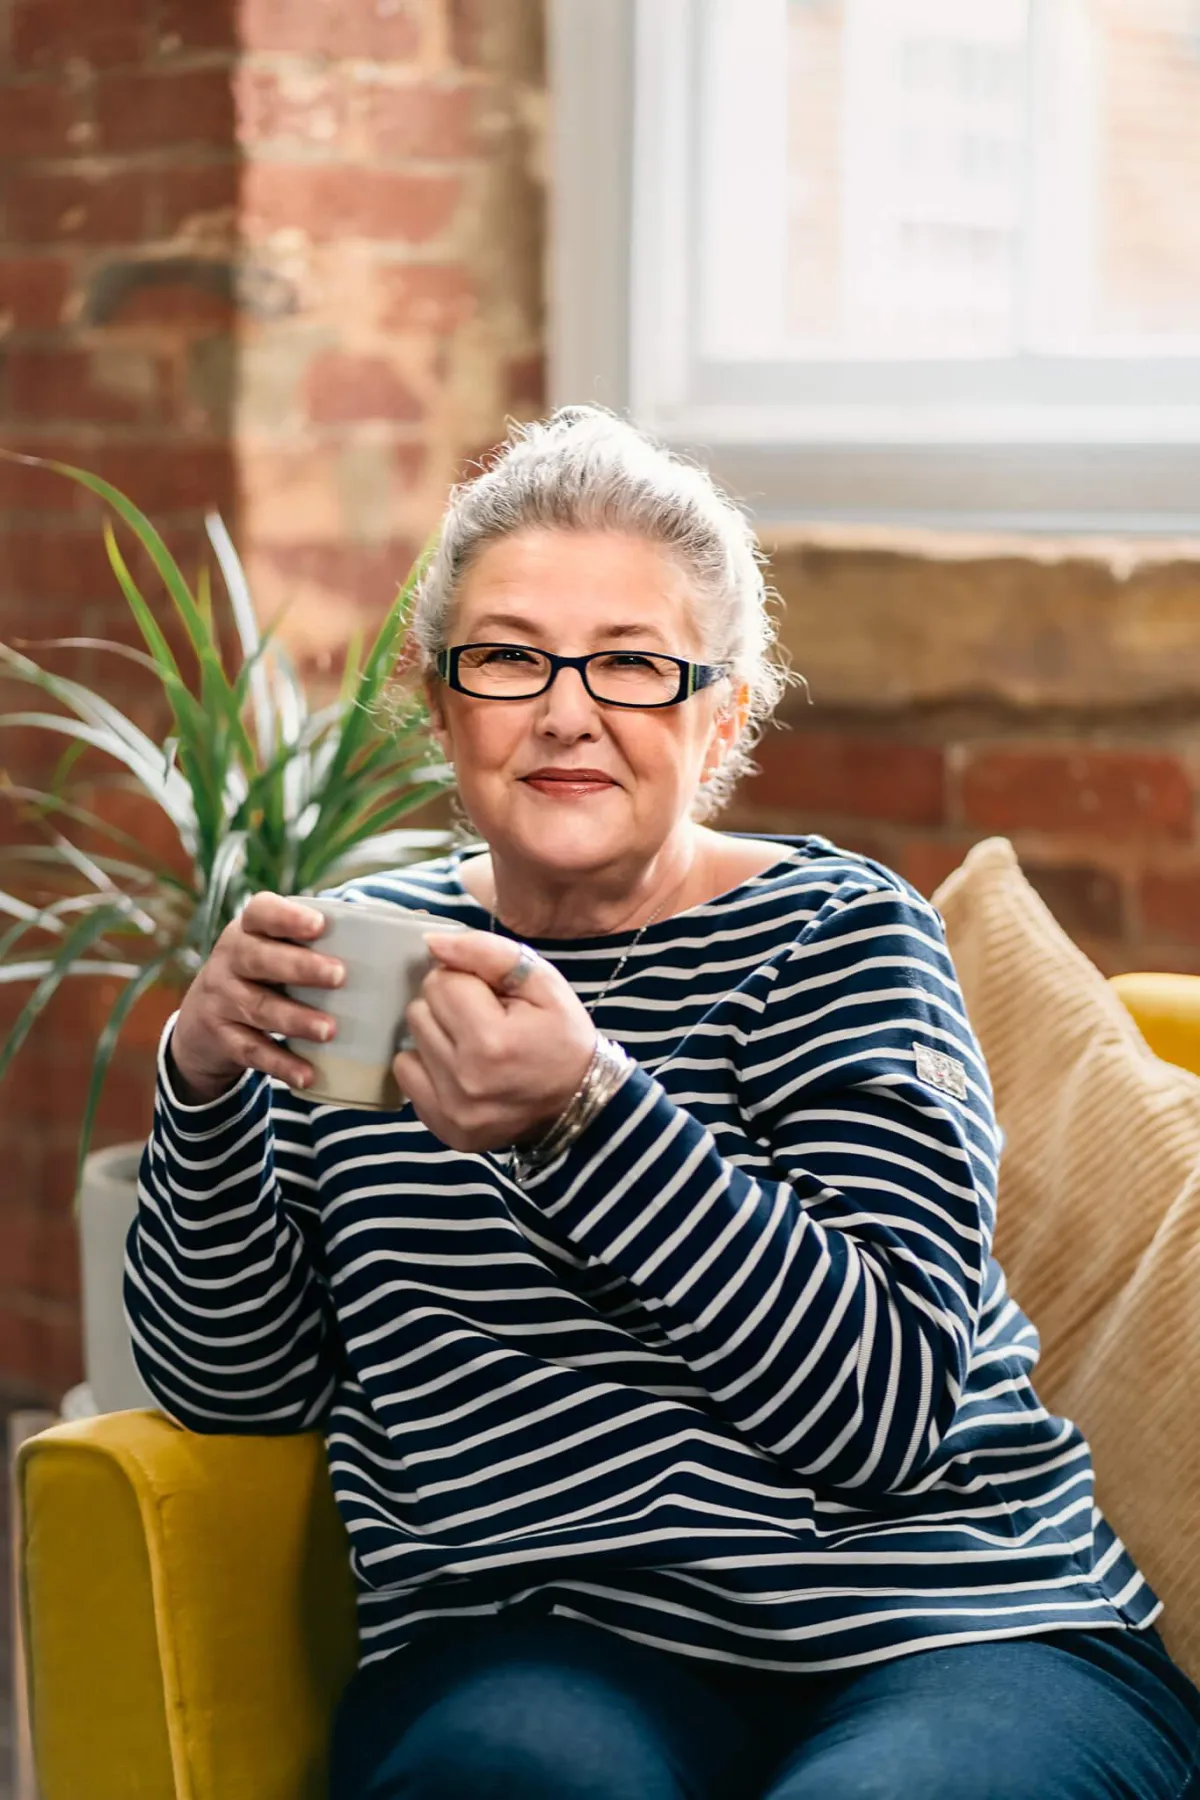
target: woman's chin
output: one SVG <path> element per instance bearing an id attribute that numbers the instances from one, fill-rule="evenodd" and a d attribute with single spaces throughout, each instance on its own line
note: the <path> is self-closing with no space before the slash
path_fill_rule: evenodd
<path id="1" fill-rule="evenodd" d="M 597 806 L 590 803 L 555 805 L 552 809 L 539 807 L 536 816 L 522 808 L 522 816 L 510 819 L 511 841 L 520 854 L 553 870 L 565 871 L 601 866 L 629 851 L 632 835 L 632 821 L 624 809 L 605 797 Z"/>

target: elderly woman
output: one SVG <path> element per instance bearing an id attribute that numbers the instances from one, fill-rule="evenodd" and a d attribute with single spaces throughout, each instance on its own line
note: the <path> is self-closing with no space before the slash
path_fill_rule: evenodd
<path id="1" fill-rule="evenodd" d="M 357 1112 L 304 1098 L 310 1067 L 277 1039 L 327 1039 L 333 1021 L 283 995 L 282 983 L 336 987 L 340 969 L 316 945 L 323 921 L 302 903 L 260 893 L 227 930 L 164 1034 L 155 1119 L 129 1251 L 127 1301 L 140 1370 L 169 1413 L 196 1432 L 323 1431 L 358 1588 L 362 1656 L 334 1726 L 334 1800 L 667 1800 L 1134 1796 L 1170 1800 L 1196 1794 L 1200 1701 L 1152 1629 L 1160 1606 L 1093 1498 L 1093 1468 L 1081 1433 L 1040 1406 L 1031 1381 L 1039 1344 L 990 1254 L 998 1141 L 987 1079 L 935 912 L 890 871 L 816 837 L 746 838 L 707 826 L 780 692 L 759 558 L 746 519 L 705 477 L 607 413 L 573 408 L 524 433 L 452 502 L 414 613 L 433 725 L 482 846 L 340 890 L 430 912 L 474 929 L 430 938 L 437 965 L 406 1015 L 411 1045 L 394 1062 L 403 1111 Z"/>

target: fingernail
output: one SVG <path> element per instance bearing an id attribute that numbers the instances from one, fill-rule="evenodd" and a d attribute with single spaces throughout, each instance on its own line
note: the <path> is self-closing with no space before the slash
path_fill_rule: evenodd
<path id="1" fill-rule="evenodd" d="M 333 1034 L 333 1028 L 330 1023 L 323 1021 L 317 1026 L 317 1035 L 320 1041 L 327 1042 Z"/>
<path id="2" fill-rule="evenodd" d="M 325 915 L 313 908 L 304 908 L 303 913 L 304 922 L 313 928 L 322 927 L 325 922 Z"/>
<path id="3" fill-rule="evenodd" d="M 339 963 L 331 963 L 328 970 L 330 979 L 333 985 L 340 986 L 344 984 L 346 977 L 345 965 Z"/>

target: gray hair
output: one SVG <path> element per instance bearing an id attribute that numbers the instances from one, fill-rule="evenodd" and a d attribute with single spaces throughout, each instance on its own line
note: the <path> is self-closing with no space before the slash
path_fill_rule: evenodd
<path id="1" fill-rule="evenodd" d="M 614 530 L 643 538 L 667 550 L 688 576 L 699 604 L 699 625 L 707 658 L 730 665 L 733 682 L 749 689 L 749 714 L 740 738 L 697 796 L 692 816 L 705 819 L 728 800 L 738 780 L 753 768 L 751 753 L 791 677 L 774 649 L 776 635 L 763 574 L 764 559 L 747 516 L 706 471 L 664 447 L 635 426 L 599 406 L 560 407 L 547 421 L 513 428 L 508 443 L 482 473 L 452 490 L 435 551 L 417 589 L 409 631 L 427 671 L 447 639 L 455 597 L 468 569 L 490 543 L 527 529 Z"/>

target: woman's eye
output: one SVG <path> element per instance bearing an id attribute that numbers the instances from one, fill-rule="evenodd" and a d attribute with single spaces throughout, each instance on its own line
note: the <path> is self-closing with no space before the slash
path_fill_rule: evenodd
<path id="1" fill-rule="evenodd" d="M 484 659 L 487 663 L 510 662 L 522 663 L 534 661 L 532 653 L 521 650 L 515 647 L 505 646 L 490 650 Z"/>
<path id="2" fill-rule="evenodd" d="M 615 668 L 651 669 L 656 667 L 655 660 L 648 656 L 630 652 L 624 653 L 611 653 L 606 659 L 606 665 Z"/>

